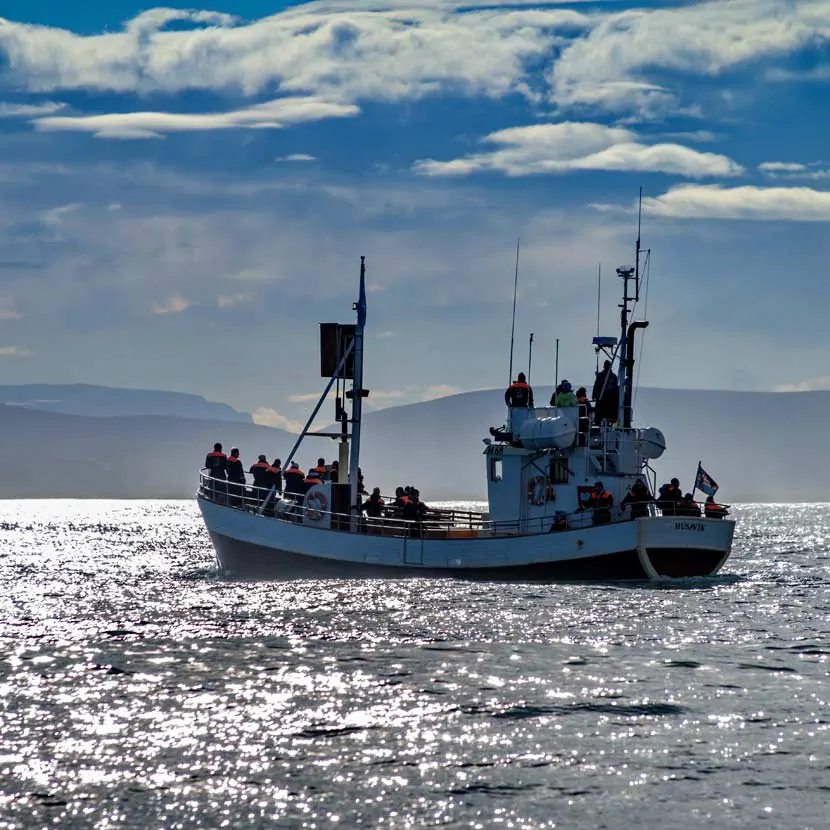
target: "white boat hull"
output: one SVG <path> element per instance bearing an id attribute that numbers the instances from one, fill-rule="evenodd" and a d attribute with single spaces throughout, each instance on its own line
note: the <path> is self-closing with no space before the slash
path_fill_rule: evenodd
<path id="1" fill-rule="evenodd" d="M 222 570 L 235 575 L 283 578 L 438 576 L 478 579 L 525 580 L 609 580 L 682 578 L 717 574 L 730 553 L 735 524 L 732 520 L 676 517 L 653 517 L 545 534 L 467 538 L 408 538 L 322 529 L 217 504 L 199 496 L 198 501 Z"/>

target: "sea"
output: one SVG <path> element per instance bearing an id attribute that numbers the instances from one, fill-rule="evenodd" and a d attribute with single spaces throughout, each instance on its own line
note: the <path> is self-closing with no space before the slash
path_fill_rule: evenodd
<path id="1" fill-rule="evenodd" d="M 219 574 L 195 504 L 187 501 L 0 501 L 0 828 L 592 828 L 790 828 L 826 830 L 830 818 L 830 504 L 737 505 L 738 527 L 733 555 L 718 577 L 656 584 L 494 584 L 447 580 L 233 581 Z"/>

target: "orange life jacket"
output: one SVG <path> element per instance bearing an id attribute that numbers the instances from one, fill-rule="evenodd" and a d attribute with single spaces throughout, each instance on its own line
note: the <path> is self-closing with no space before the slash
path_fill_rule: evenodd
<path id="1" fill-rule="evenodd" d="M 209 458 L 216 457 L 220 458 L 228 460 L 227 459 L 227 457 L 223 452 L 219 451 L 213 451 L 207 454 L 208 459 Z"/>

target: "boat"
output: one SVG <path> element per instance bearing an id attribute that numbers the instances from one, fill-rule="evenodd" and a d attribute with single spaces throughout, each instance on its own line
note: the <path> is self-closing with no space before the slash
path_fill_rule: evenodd
<path id="1" fill-rule="evenodd" d="M 629 322 L 640 293 L 640 245 L 638 237 L 635 266 L 616 269 L 624 285 L 619 337 L 593 337 L 595 353 L 606 356 L 618 379 L 619 401 L 615 419 L 593 424 L 577 406 L 508 407 L 506 425 L 490 428 L 490 436 L 481 436 L 488 491 L 488 512 L 431 509 L 415 516 L 392 508 L 388 497 L 380 516 L 366 516 L 359 468 L 363 401 L 369 394 L 363 378 L 364 334 L 367 317 L 365 257 L 361 257 L 355 324 L 320 324 L 321 375 L 329 381 L 282 468 L 286 470 L 304 441 L 321 436 L 339 441 L 337 481 L 319 479 L 304 492 L 288 492 L 289 487 L 249 488 L 211 477 L 209 469 L 201 469 L 197 500 L 221 570 L 231 575 L 282 578 L 362 577 L 449 577 L 480 580 L 579 581 L 655 580 L 709 577 L 719 572 L 730 554 L 736 524 L 725 509 L 709 510 L 709 505 L 646 501 L 637 508 L 622 503 L 638 479 L 654 494 L 657 481 L 649 462 L 664 455 L 667 440 L 658 428 L 634 426 L 632 398 L 636 332 L 649 324 L 644 320 Z M 311 432 L 311 426 L 332 388 L 336 387 L 334 432 Z M 605 492 L 604 506 L 591 502 L 591 492 Z"/>

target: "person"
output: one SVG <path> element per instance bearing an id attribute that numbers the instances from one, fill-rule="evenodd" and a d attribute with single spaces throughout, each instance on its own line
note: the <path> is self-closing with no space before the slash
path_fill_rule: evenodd
<path id="1" fill-rule="evenodd" d="M 505 392 L 505 401 L 506 405 L 512 408 L 532 408 L 534 404 L 532 388 L 527 383 L 525 374 L 521 372 L 517 374 L 517 379 L 508 388 Z"/>
<path id="2" fill-rule="evenodd" d="M 580 438 L 580 446 L 585 444 L 585 437 L 589 433 L 593 411 L 593 408 L 587 396 L 587 392 L 585 387 L 580 387 L 576 392 L 577 403 L 579 408 L 578 427 L 578 431 Z"/>
<path id="3" fill-rule="evenodd" d="M 318 465 L 310 470 L 303 480 L 302 492 L 305 493 L 312 487 L 323 483 L 326 474 L 325 469 L 325 465 L 320 465 L 318 460 Z M 318 472 L 321 468 L 322 466 L 323 473 L 321 474 Z"/>
<path id="4" fill-rule="evenodd" d="M 210 480 L 208 484 L 212 498 L 217 500 L 221 500 L 226 492 L 226 484 L 227 458 L 222 449 L 222 444 L 218 442 L 214 444 L 213 451 L 208 453 L 205 460 L 205 468 L 207 469 Z"/>
<path id="5" fill-rule="evenodd" d="M 605 360 L 601 371 L 597 373 L 592 392 L 592 396 L 596 404 L 596 423 L 601 424 L 605 421 L 613 424 L 617 420 L 619 401 L 619 388 L 617 376 L 613 371 L 611 361 Z"/>
<path id="6" fill-rule="evenodd" d="M 304 494 L 303 487 L 303 482 L 305 478 L 305 474 L 299 467 L 297 461 L 292 461 L 289 468 L 283 473 L 284 481 L 284 490 L 286 495 L 291 495 L 295 501 L 301 502 Z"/>
<path id="7" fill-rule="evenodd" d="M 695 501 L 691 493 L 685 493 L 676 506 L 676 515 L 695 517 L 700 517 L 701 513 L 699 507 Z"/>
<path id="8" fill-rule="evenodd" d="M 276 458 L 269 469 L 270 481 L 270 486 L 276 489 L 277 492 L 281 492 L 283 487 L 281 463 L 282 463 L 280 458 Z"/>
<path id="9" fill-rule="evenodd" d="M 375 487 L 367 500 L 362 505 L 362 510 L 366 512 L 367 516 L 374 519 L 380 519 L 383 514 L 384 499 L 381 496 L 380 487 Z"/>
<path id="10" fill-rule="evenodd" d="M 682 499 L 682 492 L 679 486 L 679 480 L 673 477 L 670 482 L 661 486 L 659 490 L 658 499 L 657 503 L 664 515 L 675 515 L 677 505 Z"/>
<path id="11" fill-rule="evenodd" d="M 398 486 L 395 491 L 395 498 L 392 503 L 395 513 L 395 518 L 402 518 L 404 508 L 409 499 L 403 486 Z"/>
<path id="12" fill-rule="evenodd" d="M 648 504 L 654 501 L 649 489 L 641 479 L 637 479 L 634 484 L 621 502 L 621 508 L 624 509 L 627 505 L 631 505 L 631 518 L 635 519 L 648 516 Z"/>
<path id="13" fill-rule="evenodd" d="M 318 458 L 316 466 L 309 471 L 309 477 L 313 476 L 323 481 L 328 480 L 329 477 L 328 472 L 324 458 Z"/>
<path id="14" fill-rule="evenodd" d="M 610 523 L 611 519 L 610 509 L 613 505 L 613 497 L 604 487 L 602 481 L 597 481 L 592 492 L 582 505 L 580 505 L 579 510 L 592 510 L 592 524 L 597 525 Z"/>
<path id="15" fill-rule="evenodd" d="M 713 495 L 708 495 L 704 505 L 704 514 L 706 518 L 722 519 L 729 514 L 726 506 L 716 503 Z"/>
<path id="16" fill-rule="evenodd" d="M 559 391 L 556 396 L 555 401 L 555 407 L 572 407 L 578 405 L 577 397 L 574 393 L 572 385 L 567 380 L 563 380 L 559 387 Z"/>
<path id="17" fill-rule="evenodd" d="M 334 460 L 330 466 L 330 470 L 329 477 L 331 482 L 336 484 L 339 480 L 339 464 L 338 460 Z"/>
<path id="18" fill-rule="evenodd" d="M 357 470 L 358 486 L 357 490 L 359 495 L 368 495 L 368 491 L 366 491 L 364 484 L 364 479 L 362 471 L 359 466 Z"/>
<path id="19" fill-rule="evenodd" d="M 412 488 L 410 496 L 403 509 L 403 518 L 405 521 L 412 522 L 410 535 L 415 536 L 422 536 L 423 532 L 423 521 L 427 510 L 426 506 L 420 500 L 420 495 L 418 489 Z"/>
<path id="20" fill-rule="evenodd" d="M 241 504 L 244 493 L 244 487 L 246 482 L 244 469 L 239 455 L 240 453 L 238 448 L 235 447 L 231 449 L 230 455 L 227 460 L 227 470 L 228 490 L 231 504 L 238 506 Z"/>
<path id="21" fill-rule="evenodd" d="M 252 477 L 252 484 L 255 489 L 265 491 L 270 490 L 272 483 L 272 477 L 269 472 L 271 468 L 266 459 L 266 455 L 260 454 L 256 463 L 250 467 L 249 472 Z M 255 496 L 259 498 L 263 498 L 266 492 L 255 492 Z"/>

